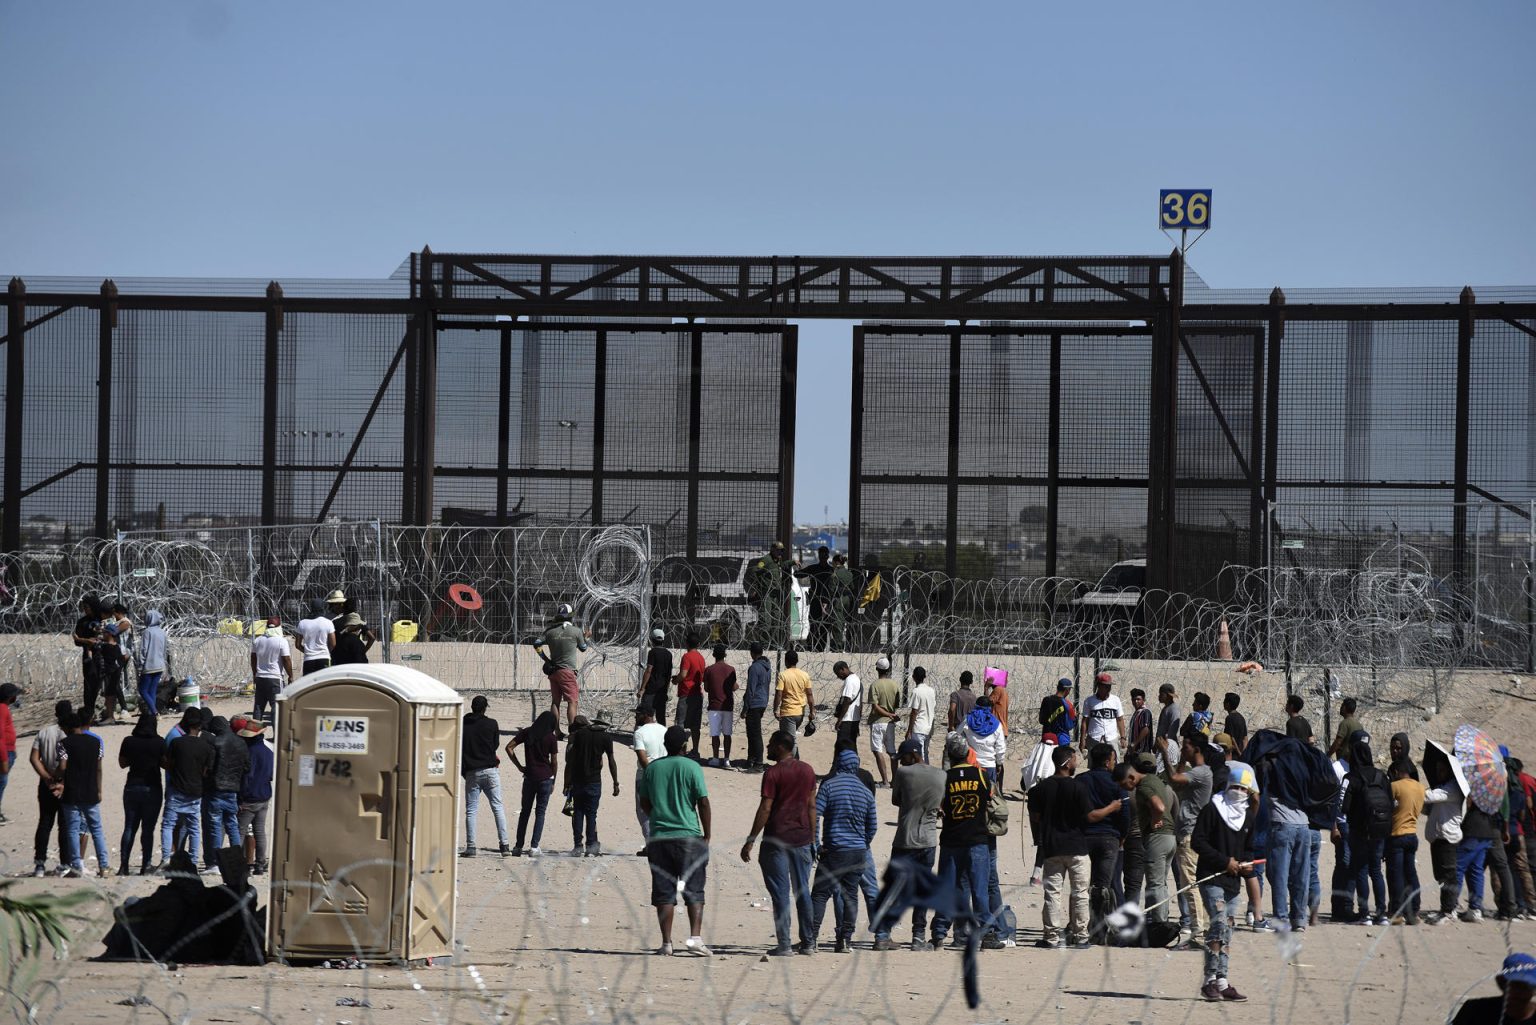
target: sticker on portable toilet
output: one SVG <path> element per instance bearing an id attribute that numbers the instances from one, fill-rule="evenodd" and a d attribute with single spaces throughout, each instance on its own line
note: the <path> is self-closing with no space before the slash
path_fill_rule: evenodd
<path id="1" fill-rule="evenodd" d="M 312 755 L 301 755 L 299 759 L 299 769 L 298 786 L 305 787 L 314 786 L 316 758 Z"/>
<path id="2" fill-rule="evenodd" d="M 367 716 L 349 716 L 321 715 L 317 717 L 315 750 L 317 754 L 366 754 L 368 749 L 367 741 L 369 720 Z"/>
<path id="3" fill-rule="evenodd" d="M 427 776 L 446 776 L 446 749 L 434 749 L 430 752 L 427 764 Z"/>

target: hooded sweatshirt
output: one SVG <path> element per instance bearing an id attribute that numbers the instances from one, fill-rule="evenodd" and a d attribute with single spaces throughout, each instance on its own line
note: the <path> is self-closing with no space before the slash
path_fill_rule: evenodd
<path id="1" fill-rule="evenodd" d="M 829 849 L 868 849 L 876 835 L 878 819 L 874 797 L 857 776 L 859 761 L 856 752 L 844 750 L 838 753 L 832 775 L 821 784 L 816 796 L 816 812 L 822 826 L 822 844 Z"/>
<path id="2" fill-rule="evenodd" d="M 139 634 L 138 652 L 139 674 L 162 673 L 168 671 L 168 636 L 163 624 L 163 618 L 159 610 L 151 610 L 147 613 L 145 629 Z"/>
<path id="3" fill-rule="evenodd" d="M 999 722 L 990 709 L 977 706 L 967 717 L 960 732 L 974 753 L 978 766 L 984 769 L 993 769 L 1002 764 L 1006 755 L 1006 737 Z"/>

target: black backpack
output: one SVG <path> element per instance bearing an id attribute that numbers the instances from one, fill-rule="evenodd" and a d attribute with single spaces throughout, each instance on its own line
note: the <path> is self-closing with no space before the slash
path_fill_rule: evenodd
<path id="1" fill-rule="evenodd" d="M 1388 778 L 1384 772 L 1373 767 L 1356 770 L 1356 777 L 1363 775 L 1363 780 L 1352 779 L 1351 782 L 1364 781 L 1362 804 L 1365 814 L 1370 839 L 1381 839 L 1390 836 L 1393 821 L 1394 805 Z"/>

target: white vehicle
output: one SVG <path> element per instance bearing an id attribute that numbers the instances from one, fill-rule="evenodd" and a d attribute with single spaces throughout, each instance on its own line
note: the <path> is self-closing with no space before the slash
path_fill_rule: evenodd
<path id="1" fill-rule="evenodd" d="M 1111 566 L 1092 589 L 1069 602 L 1075 613 L 1089 615 L 1101 609 L 1106 613 L 1116 610 L 1133 610 L 1139 605 L 1145 585 L 1147 560 L 1143 558 L 1118 562 Z"/>
<path id="2" fill-rule="evenodd" d="M 667 632 L 669 644 L 682 645 L 694 640 L 701 644 L 724 643 L 735 648 L 744 644 L 759 620 L 759 611 L 749 598 L 746 583 L 747 570 L 763 553 L 706 549 L 690 559 L 683 555 L 670 555 L 661 560 L 655 573 L 655 601 L 652 614 L 653 624 Z M 796 601 L 789 625 L 794 630 L 793 640 L 806 640 L 809 624 L 808 602 L 802 585 L 791 577 L 792 598 Z"/>

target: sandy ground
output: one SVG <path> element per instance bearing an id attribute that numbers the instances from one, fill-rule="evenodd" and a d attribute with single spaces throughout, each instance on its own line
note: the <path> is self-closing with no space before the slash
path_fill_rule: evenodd
<path id="1" fill-rule="evenodd" d="M 1199 1000 L 1200 953 L 1131 950 L 1041 951 L 1028 946 L 1039 936 L 1041 892 L 1028 884 L 1027 833 L 1015 804 L 1014 829 L 1000 844 L 1002 887 L 1023 928 L 1019 948 L 982 954 L 982 1006 L 965 1009 L 956 953 L 871 952 L 865 932 L 853 954 L 765 960 L 773 928 L 757 864 L 743 864 L 737 853 L 756 804 L 759 776 L 706 768 L 715 816 L 705 932 L 714 958 L 653 957 L 657 936 L 644 860 L 632 856 L 641 842 L 631 803 L 632 759 L 620 761 L 621 797 L 605 796 L 599 821 L 607 856 L 571 859 L 569 825 L 552 800 L 541 859 L 500 859 L 489 851 L 460 865 L 460 959 L 413 969 L 165 967 L 93 963 L 109 920 L 106 902 L 149 893 L 159 882 L 152 879 L 20 880 L 15 892 L 88 888 L 101 895 L 65 958 L 35 960 L 6 954 L 10 1014 L 45 1022 L 587 1022 L 626 1021 L 751 1023 L 792 1021 L 993 1022 L 1269 1022 L 1305 1019 L 1356 1022 L 1441 1022 L 1463 993 L 1493 993 L 1489 978 L 1508 949 L 1536 949 L 1536 923 L 1371 928 L 1326 924 L 1308 931 L 1299 950 L 1285 951 L 1276 936 L 1237 930 L 1230 976 L 1252 999 L 1247 1004 L 1212 1006 Z M 1493 727 L 1500 739 L 1536 750 L 1536 698 L 1514 688 L 1462 693 L 1456 713 Z M 5 799 L 0 848 L 10 875 L 29 872 L 36 811 L 33 776 L 23 761 Z M 102 728 L 109 750 L 105 814 L 113 858 L 123 815 L 117 800 L 123 776 L 112 757 L 128 726 Z M 820 770 L 830 762 L 831 730 L 804 744 L 806 757 Z M 883 791 L 877 862 L 889 852 L 894 816 Z M 1421 728 L 1447 740 L 1458 718 L 1448 711 Z M 488 808 L 480 812 L 481 848 L 495 841 Z M 507 697 L 504 726 L 524 708 Z M 1014 763 L 1033 740 L 1015 735 Z M 511 796 L 516 772 L 503 766 L 504 790 Z M 241 710 L 234 700 L 214 703 L 223 715 Z M 1421 848 L 1420 875 L 1430 880 L 1427 852 Z M 370 1007 L 338 1006 L 341 999 L 366 1000 Z M 142 1007 L 122 1005 L 138 994 L 150 1002 Z M 1324 885 L 1332 857 L 1325 843 Z"/>

